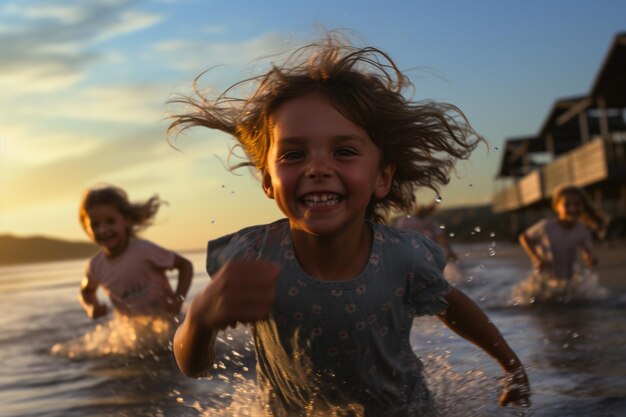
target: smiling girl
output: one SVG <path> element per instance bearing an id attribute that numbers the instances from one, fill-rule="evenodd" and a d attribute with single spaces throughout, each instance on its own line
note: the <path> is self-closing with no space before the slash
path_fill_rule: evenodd
<path id="1" fill-rule="evenodd" d="M 175 334 L 174 351 L 180 369 L 189 376 L 204 376 L 214 363 L 214 343 L 218 330 L 241 323 L 251 324 L 257 360 L 257 373 L 263 407 L 269 415 L 341 415 L 355 411 L 366 416 L 430 415 L 435 412 L 422 372 L 422 364 L 409 345 L 412 319 L 422 314 L 438 315 L 442 322 L 492 355 L 504 369 L 507 376 L 500 403 L 528 403 L 529 387 L 524 367 L 486 315 L 461 291 L 450 286 L 441 275 L 445 260 L 437 244 L 417 233 L 391 228 L 381 223 L 388 208 L 410 209 L 418 186 L 437 187 L 448 182 L 448 173 L 457 158 L 467 158 L 480 140 L 454 106 L 429 102 L 415 104 L 400 94 L 410 83 L 385 53 L 372 47 L 356 48 L 331 36 L 321 42 L 301 48 L 286 62 L 254 80 L 260 83 L 251 98 L 232 98 L 230 89 L 217 99 L 182 99 L 195 111 L 177 116 L 170 129 L 203 126 L 232 134 L 260 174 L 263 192 L 275 202 L 286 218 L 267 225 L 253 226 L 209 242 L 207 268 L 212 280 L 191 303 L 188 315 Z"/>
<path id="2" fill-rule="evenodd" d="M 157 315 L 174 316 L 178 314 L 191 284 L 193 269 L 191 262 L 174 252 L 163 248 L 151 242 L 136 237 L 136 232 L 150 225 L 161 203 L 156 195 L 142 203 L 131 203 L 128 199 L 126 192 L 115 186 L 106 186 L 88 190 L 84 193 L 79 210 L 80 223 L 90 238 L 102 249 L 88 261 L 79 298 L 84 309 L 93 320 L 107 314 L 107 305 L 100 302 L 96 294 L 98 287 L 102 286 L 109 296 L 116 312 L 125 316 L 144 315 Z M 176 291 L 172 290 L 166 275 L 166 270 L 178 269 L 178 282 Z"/>
<path id="3" fill-rule="evenodd" d="M 605 220 L 602 214 L 594 208 L 584 190 L 574 185 L 564 185 L 554 191 L 552 197 L 552 208 L 555 215 L 541 220 L 530 227 L 519 236 L 519 241 L 535 268 L 526 281 L 514 289 L 513 299 L 523 303 L 530 298 L 536 301 L 571 301 L 578 298 L 589 299 L 606 296 L 606 290 L 597 286 L 593 276 L 584 276 L 576 272 L 576 262 L 579 253 L 584 263 L 589 267 L 597 265 L 598 260 L 593 250 L 592 229 L 602 234 L 605 224 Z"/>

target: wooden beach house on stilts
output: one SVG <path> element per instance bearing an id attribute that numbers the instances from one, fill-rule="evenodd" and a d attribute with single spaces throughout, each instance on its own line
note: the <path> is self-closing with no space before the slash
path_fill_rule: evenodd
<path id="1" fill-rule="evenodd" d="M 494 212 L 502 213 L 511 233 L 515 235 L 548 212 L 550 208 L 550 196 L 556 187 L 566 184 L 573 184 L 584 188 L 597 206 L 611 217 L 613 224 L 610 232 L 626 235 L 626 32 L 616 35 L 611 47 L 589 93 L 585 96 L 557 99 L 537 135 L 509 139 L 505 142 L 500 167 L 496 177 L 492 207 Z"/>

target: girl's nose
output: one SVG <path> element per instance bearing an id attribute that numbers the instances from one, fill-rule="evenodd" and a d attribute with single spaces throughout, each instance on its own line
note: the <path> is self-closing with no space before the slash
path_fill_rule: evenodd
<path id="1" fill-rule="evenodd" d="M 331 175 L 332 170 L 331 165 L 328 160 L 324 157 L 312 157 L 309 162 L 306 168 L 306 176 L 312 179 L 328 177 Z"/>
<path id="2" fill-rule="evenodd" d="M 100 224 L 93 228 L 93 232 L 98 235 L 106 231 L 106 227 L 108 226 L 101 224 Z"/>
<path id="3" fill-rule="evenodd" d="M 321 155 L 310 155 L 308 163 L 306 167 L 305 173 L 308 178 L 321 178 L 330 176 L 332 172 L 332 161 L 325 155 Z"/>

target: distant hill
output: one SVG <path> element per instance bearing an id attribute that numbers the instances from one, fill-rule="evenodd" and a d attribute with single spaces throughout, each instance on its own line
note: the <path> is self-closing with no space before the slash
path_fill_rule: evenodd
<path id="1" fill-rule="evenodd" d="M 6 265 L 28 263 L 45 262 L 70 259 L 87 258 L 94 254 L 98 249 L 97 245 L 87 242 L 75 242 L 51 238 L 35 236 L 36 237 L 18 237 L 10 235 L 0 235 L 0 265 Z"/>

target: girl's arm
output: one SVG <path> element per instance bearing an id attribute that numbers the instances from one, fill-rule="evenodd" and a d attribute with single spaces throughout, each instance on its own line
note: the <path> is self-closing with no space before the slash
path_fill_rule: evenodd
<path id="1" fill-rule="evenodd" d="M 189 260 L 175 253 L 175 258 L 173 268 L 178 270 L 178 278 L 177 287 L 173 298 L 166 300 L 167 304 L 166 308 L 171 313 L 175 315 L 179 313 L 185 298 L 190 288 L 193 276 L 193 265 Z"/>
<path id="2" fill-rule="evenodd" d="M 587 248 L 583 248 L 582 251 L 582 256 L 583 260 L 587 266 L 591 267 L 597 265 L 598 261 L 597 257 L 595 255 L 592 250 Z"/>
<path id="3" fill-rule="evenodd" d="M 237 260 L 227 262 L 220 268 L 211 281 L 199 295 L 195 297 L 190 306 L 186 317 L 174 336 L 174 353 L 178 366 L 185 375 L 192 377 L 204 376 L 214 361 L 214 343 L 218 331 L 229 326 L 235 327 L 238 322 L 249 323 L 267 318 L 274 304 L 275 290 L 275 283 L 279 275 L 279 267 L 263 260 Z"/>
<path id="4" fill-rule="evenodd" d="M 532 244 L 531 240 L 525 233 L 521 233 L 519 237 L 519 242 L 522 247 L 531 260 L 531 261 L 539 270 L 543 269 L 546 265 L 547 261 L 541 257 L 539 255 L 534 248 L 536 246 Z"/>
<path id="5" fill-rule="evenodd" d="M 100 303 L 97 297 L 97 284 L 90 279 L 89 273 L 88 272 L 81 282 L 81 290 L 79 294 L 79 300 L 82 307 L 90 318 L 95 319 L 107 315 L 108 309 L 106 304 Z"/>
<path id="6" fill-rule="evenodd" d="M 510 403 L 526 406 L 530 403 L 530 391 L 528 379 L 524 368 L 519 359 L 507 343 L 497 328 L 489 319 L 480 307 L 475 304 L 470 298 L 457 288 L 453 288 L 445 298 L 449 305 L 448 309 L 439 315 L 440 319 L 453 331 L 481 348 L 492 357 L 497 360 L 506 373 L 505 385 L 499 400 L 501 405 L 506 405 Z"/>
<path id="7" fill-rule="evenodd" d="M 580 245 L 582 258 L 586 265 L 590 267 L 597 265 L 598 260 L 593 251 L 593 245 L 591 232 L 587 229 L 584 237 Z"/>
<path id="8" fill-rule="evenodd" d="M 437 239 L 437 241 L 444 250 L 444 252 L 446 255 L 446 261 L 453 261 L 458 259 L 457 255 L 456 254 L 452 248 L 450 242 L 445 234 L 446 233 L 439 233 Z"/>

